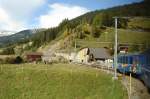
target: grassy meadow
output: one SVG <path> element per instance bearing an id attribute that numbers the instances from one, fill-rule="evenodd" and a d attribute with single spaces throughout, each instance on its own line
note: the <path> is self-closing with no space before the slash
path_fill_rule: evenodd
<path id="1" fill-rule="evenodd" d="M 112 42 L 113 44 L 115 40 L 114 41 L 115 29 L 113 28 L 108 28 L 103 32 L 101 33 L 100 37 L 96 38 L 87 37 L 84 39 L 77 39 L 77 46 L 81 48 L 84 47 L 113 47 L 113 46 Z M 136 30 L 138 31 L 127 29 L 118 29 L 118 41 L 119 43 L 134 44 L 141 44 L 145 43 L 148 44 L 149 48 L 150 46 L 150 38 L 149 40 L 150 36 L 150 33 L 149 32 L 141 31 Z"/>
<path id="2" fill-rule="evenodd" d="M 35 64 L 27 64 L 15 65 L 11 65 L 7 64 L 9 65 L 0 65 L 1 66 L 0 75 L 0 99 L 127 99 L 127 92 L 126 90 L 119 81 L 114 81 L 112 80 L 112 76 L 101 71 L 89 67 L 76 65 L 68 64 L 55 64 L 51 65 Z"/>

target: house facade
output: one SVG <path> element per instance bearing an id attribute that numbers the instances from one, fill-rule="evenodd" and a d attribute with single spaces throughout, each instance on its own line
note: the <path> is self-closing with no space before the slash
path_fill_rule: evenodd
<path id="1" fill-rule="evenodd" d="M 84 61 L 84 63 L 88 62 L 89 58 L 88 52 L 88 48 L 82 48 L 84 49 L 80 49 L 80 51 L 78 51 L 76 55 L 75 60 L 77 62 L 83 63 Z"/>
<path id="2" fill-rule="evenodd" d="M 107 49 L 103 48 L 83 48 L 77 52 L 76 59 L 74 59 L 78 62 L 82 63 L 86 63 L 94 61 L 98 61 L 99 60 L 104 61 L 108 59 L 111 59 L 112 58 Z"/>
<path id="3" fill-rule="evenodd" d="M 41 58 L 43 54 L 38 52 L 30 52 L 32 53 L 27 53 L 26 56 L 28 62 L 32 62 L 36 61 L 41 60 Z"/>

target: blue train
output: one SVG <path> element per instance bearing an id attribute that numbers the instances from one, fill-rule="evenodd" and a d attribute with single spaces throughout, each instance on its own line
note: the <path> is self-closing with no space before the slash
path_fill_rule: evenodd
<path id="1" fill-rule="evenodd" d="M 148 64 L 147 61 L 147 57 L 144 55 L 136 54 L 132 55 L 134 54 L 129 54 L 127 55 L 119 55 L 118 58 L 118 68 L 117 68 L 119 72 L 124 73 L 133 73 L 139 75 L 143 72 L 141 72 L 141 67 Z"/>
<path id="2" fill-rule="evenodd" d="M 127 74 L 127 73 L 131 73 L 137 76 L 144 82 L 146 86 L 150 89 L 150 55 L 148 54 L 123 54 L 125 55 L 121 54 L 123 55 L 118 55 L 118 65 L 117 69 L 119 72 Z"/>

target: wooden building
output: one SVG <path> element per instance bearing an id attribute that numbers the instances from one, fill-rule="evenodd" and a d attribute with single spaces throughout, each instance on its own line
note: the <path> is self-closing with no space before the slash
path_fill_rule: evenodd
<path id="1" fill-rule="evenodd" d="M 43 54 L 39 52 L 30 52 L 32 53 L 27 53 L 26 55 L 27 61 L 32 62 L 36 61 L 41 60 Z"/>

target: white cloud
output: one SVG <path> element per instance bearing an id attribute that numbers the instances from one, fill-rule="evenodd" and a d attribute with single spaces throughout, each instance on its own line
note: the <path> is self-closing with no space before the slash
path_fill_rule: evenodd
<path id="1" fill-rule="evenodd" d="M 28 28 L 32 28 L 38 25 L 38 27 L 46 28 L 51 27 L 57 26 L 62 20 L 66 18 L 71 19 L 83 14 L 89 11 L 89 10 L 83 7 L 71 5 L 63 4 L 56 3 L 49 5 L 48 11 L 46 14 L 42 15 L 39 16 L 37 22 L 35 22 L 34 17 L 35 19 L 35 15 L 38 15 L 42 13 L 37 11 L 41 8 L 41 7 L 46 9 L 46 4 L 47 0 L 0 0 L 0 30 L 13 30 L 17 31 Z M 32 21 L 36 23 L 30 23 L 32 22 Z"/>
<path id="2" fill-rule="evenodd" d="M 46 0 L 0 0 L 0 30 L 21 30 L 26 28 L 24 27 L 28 27 L 29 28 L 27 24 L 28 24 L 28 21 L 31 21 L 33 16 L 38 9 L 39 8 L 43 6 L 45 4 Z"/>
<path id="3" fill-rule="evenodd" d="M 50 27 L 54 27 L 58 25 L 62 20 L 66 18 L 71 19 L 72 19 L 85 13 L 89 11 L 89 10 L 83 7 L 77 6 L 68 5 L 64 4 L 55 3 L 50 5 L 49 6 L 49 12 L 47 14 L 43 15 L 42 14 L 39 18 L 39 27 L 46 28 Z"/>
<path id="4" fill-rule="evenodd" d="M 0 0 L 0 6 L 8 12 L 10 16 L 11 15 L 13 18 L 18 19 L 23 19 L 21 20 L 29 18 L 32 16 L 33 12 L 37 10 L 37 8 L 41 7 L 41 5 L 42 7 L 44 3 L 45 5 L 46 0 Z"/>
<path id="5" fill-rule="evenodd" d="M 23 28 L 22 24 L 24 23 L 18 22 L 16 21 L 11 19 L 11 18 L 4 9 L 0 8 L 0 30 L 11 30 L 9 31 L 14 30 L 18 30 L 23 29 Z"/>

